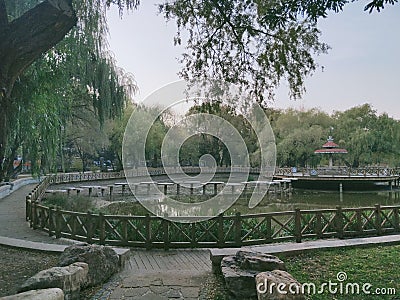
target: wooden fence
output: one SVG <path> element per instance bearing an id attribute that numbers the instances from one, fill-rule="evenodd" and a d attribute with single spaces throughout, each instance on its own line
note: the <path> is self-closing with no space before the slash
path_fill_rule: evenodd
<path id="1" fill-rule="evenodd" d="M 242 215 L 238 213 L 234 215 L 221 215 L 205 221 L 182 223 L 170 221 L 159 217 L 149 215 L 141 216 L 123 216 L 73 212 L 50 208 L 40 204 L 40 200 L 49 185 L 53 183 L 87 180 L 93 180 L 119 178 L 122 174 L 118 173 L 105 173 L 101 175 L 87 174 L 81 178 L 78 174 L 65 174 L 46 177 L 26 198 L 26 217 L 32 228 L 47 232 L 51 236 L 68 238 L 91 243 L 96 243 L 117 246 L 143 247 L 148 249 L 155 248 L 161 248 L 236 247 L 284 241 L 293 241 L 300 242 L 307 239 L 358 237 L 391 234 L 400 232 L 399 215 L 400 206 L 383 206 L 377 205 L 373 207 L 323 209 L 315 210 L 304 210 Z M 189 216 L 186 221 L 192 221 Z"/>
<path id="2" fill-rule="evenodd" d="M 347 176 L 380 177 L 395 176 L 399 176 L 400 172 L 399 168 L 370 167 L 355 168 L 343 167 L 317 168 L 314 169 L 310 168 L 300 168 L 295 170 L 295 174 L 293 168 L 284 168 L 275 168 L 275 175 L 290 176 L 309 176 L 315 173 L 316 175 L 341 176 Z"/>

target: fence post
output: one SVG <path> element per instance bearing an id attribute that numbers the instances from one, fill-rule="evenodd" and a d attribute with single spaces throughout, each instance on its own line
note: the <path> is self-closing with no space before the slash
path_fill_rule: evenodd
<path id="1" fill-rule="evenodd" d="M 375 225 L 377 233 L 377 235 L 382 235 L 382 226 L 381 210 L 381 206 L 378 204 L 376 204 L 375 207 Z"/>
<path id="2" fill-rule="evenodd" d="M 272 219 L 270 215 L 268 215 L 266 216 L 266 220 L 265 222 L 267 226 L 266 231 L 266 237 L 267 243 L 271 243 L 273 240 L 272 235 L 273 237 L 272 223 Z"/>
<path id="3" fill-rule="evenodd" d="M 165 250 L 169 250 L 169 221 L 165 218 L 163 220 L 162 218 L 163 235 L 164 248 Z M 164 217 L 168 217 L 167 216 L 167 214 L 165 214 Z"/>
<path id="4" fill-rule="evenodd" d="M 69 224 L 71 228 L 71 239 L 73 239 L 74 240 L 76 236 L 76 223 L 77 225 L 76 218 L 78 217 L 73 214 L 70 214 Z"/>
<path id="5" fill-rule="evenodd" d="M 217 218 L 218 218 L 218 240 L 217 244 L 219 248 L 223 248 L 224 244 L 224 226 L 223 222 L 224 222 L 223 218 L 223 214 L 219 214 Z"/>
<path id="6" fill-rule="evenodd" d="M 344 230 L 343 229 L 343 215 L 342 208 L 341 206 L 337 206 L 336 209 L 335 222 L 337 234 L 337 238 L 342 239 L 343 239 Z"/>
<path id="7" fill-rule="evenodd" d="M 31 216 L 32 210 L 32 194 L 31 192 L 27 195 L 26 200 L 26 220 L 31 222 L 32 218 L 32 214 Z"/>
<path id="8" fill-rule="evenodd" d="M 316 214 L 316 235 L 318 239 L 321 239 L 323 237 L 322 226 L 322 213 L 319 211 L 317 211 Z"/>
<path id="9" fill-rule="evenodd" d="M 48 218 L 48 233 L 51 238 L 52 234 L 53 236 L 54 226 L 55 228 L 53 220 L 54 219 L 53 214 L 53 208 L 48 208 L 49 213 Z"/>
<path id="10" fill-rule="evenodd" d="M 394 228 L 396 232 L 399 232 L 400 231 L 399 220 L 399 209 L 400 208 L 396 207 L 393 209 L 394 221 Z"/>
<path id="11" fill-rule="evenodd" d="M 92 244 L 93 232 L 93 224 L 92 215 L 90 211 L 88 211 L 87 214 L 86 226 L 87 232 L 87 243 Z"/>
<path id="12" fill-rule="evenodd" d="M 99 228 L 100 232 L 99 241 L 101 245 L 104 245 L 105 243 L 105 220 L 104 215 L 103 213 L 99 213 Z"/>
<path id="13" fill-rule="evenodd" d="M 36 200 L 33 200 L 32 205 L 32 227 L 34 230 L 37 229 L 38 216 L 37 215 L 37 204 L 38 204 Z"/>
<path id="14" fill-rule="evenodd" d="M 197 245 L 196 238 L 196 223 L 194 222 L 190 224 L 191 232 L 190 231 L 191 246 L 192 248 L 196 248 L 196 243 Z"/>
<path id="15" fill-rule="evenodd" d="M 294 231 L 295 238 L 297 243 L 301 243 L 302 236 L 301 231 L 302 230 L 301 225 L 301 212 L 299 208 L 296 208 L 295 211 L 295 233 Z"/>
<path id="16" fill-rule="evenodd" d="M 122 241 L 120 241 L 126 244 L 124 245 L 128 245 L 129 238 L 128 237 L 128 230 L 127 219 L 125 218 L 121 220 L 122 226 Z"/>
<path id="17" fill-rule="evenodd" d="M 55 221 L 56 221 L 55 228 L 55 235 L 57 239 L 61 238 L 61 226 L 62 214 L 59 207 L 58 206 L 56 210 L 56 214 Z"/>
<path id="18" fill-rule="evenodd" d="M 152 248 L 151 233 L 151 218 L 149 213 L 146 213 L 145 218 L 145 241 L 146 249 L 149 250 Z"/>
<path id="19" fill-rule="evenodd" d="M 242 243 L 241 236 L 242 231 L 241 220 L 241 213 L 239 212 L 237 212 L 235 216 L 234 222 L 235 228 L 235 246 L 237 247 L 241 247 Z"/>

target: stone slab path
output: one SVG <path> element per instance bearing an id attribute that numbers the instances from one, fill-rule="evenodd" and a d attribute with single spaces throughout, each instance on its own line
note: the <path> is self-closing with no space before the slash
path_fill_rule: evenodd
<path id="1" fill-rule="evenodd" d="M 191 250 L 155 250 L 149 251 L 132 249 L 130 258 L 124 270 L 120 273 L 117 281 L 112 285 L 106 285 L 93 299 L 152 299 L 156 300 L 167 299 L 188 299 L 190 300 L 199 298 L 201 284 L 206 280 L 207 276 L 212 276 L 211 269 L 211 262 L 209 258 L 209 252 L 207 249 Z"/>

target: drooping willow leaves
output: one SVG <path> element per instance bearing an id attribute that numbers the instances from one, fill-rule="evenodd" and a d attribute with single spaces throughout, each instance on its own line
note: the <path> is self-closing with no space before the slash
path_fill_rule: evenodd
<path id="1" fill-rule="evenodd" d="M 55 157 L 61 151 L 66 126 L 72 124 L 72 119 L 79 119 L 83 121 L 90 114 L 96 114 L 101 123 L 106 119 L 120 115 L 126 103 L 136 89 L 135 83 L 132 76 L 116 66 L 114 59 L 107 51 L 107 25 L 105 17 L 105 8 L 116 1 L 106 1 L 89 0 L 73 2 L 79 21 L 77 26 L 70 31 L 60 43 L 44 54 L 37 60 L 20 76 L 15 84 L 8 109 L 9 119 L 8 144 L 6 156 L 8 173 L 12 168 L 12 162 L 16 154 L 23 152 L 25 158 L 31 160 L 33 169 L 38 172 L 39 167 L 48 170 L 55 170 Z M 8 16 L 11 22 L 42 1 L 33 0 L 19 1 L 6 1 Z M 120 9 L 136 7 L 138 1 L 120 1 Z"/>

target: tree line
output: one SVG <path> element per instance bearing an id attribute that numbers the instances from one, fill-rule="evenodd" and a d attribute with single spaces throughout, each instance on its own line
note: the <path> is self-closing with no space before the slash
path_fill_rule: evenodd
<path id="1" fill-rule="evenodd" d="M 268 117 L 275 136 L 277 155 L 277 167 L 315 167 L 328 165 L 328 157 L 320 154 L 314 154 L 315 150 L 320 149 L 330 135 L 334 136 L 334 141 L 342 148 L 346 148 L 349 153 L 336 155 L 334 159 L 336 165 L 355 167 L 375 165 L 382 165 L 396 167 L 400 166 L 400 121 L 389 117 L 386 113 L 380 114 L 369 104 L 365 104 L 343 111 L 339 111 L 329 114 L 318 109 L 301 110 L 265 108 L 265 112 Z M 232 107 L 218 102 L 206 102 L 190 108 L 187 115 L 198 113 L 205 113 L 217 115 L 226 120 L 240 132 L 246 144 L 250 158 L 250 162 L 253 167 L 260 166 L 260 151 L 255 133 L 245 118 Z M 228 150 L 221 140 L 208 134 L 196 134 L 187 139 L 182 146 L 179 153 L 179 161 L 182 166 L 198 166 L 200 157 L 206 154 L 212 155 L 218 166 L 230 166 L 230 156 Z M 171 112 L 167 112 L 168 116 L 160 117 L 151 128 L 146 140 L 146 162 L 137 162 L 137 165 L 146 165 L 152 167 L 161 167 L 161 148 L 162 142 L 167 132 L 173 125 L 169 121 L 171 117 Z M 135 107 L 129 106 L 125 111 L 122 118 L 111 121 L 107 125 L 108 130 L 104 136 L 105 141 L 102 145 L 108 144 L 107 152 L 111 155 L 108 159 L 114 159 L 116 169 L 122 169 L 121 153 L 123 134 L 130 115 Z M 99 155 L 97 151 L 91 152 L 94 157 Z M 148 118 L 144 114 L 142 119 Z M 137 135 L 137 139 L 143 138 Z"/>

